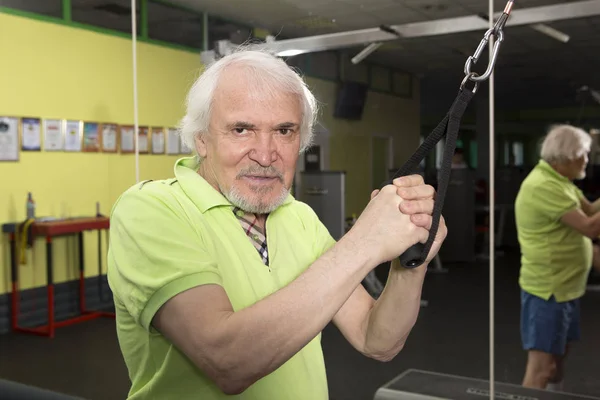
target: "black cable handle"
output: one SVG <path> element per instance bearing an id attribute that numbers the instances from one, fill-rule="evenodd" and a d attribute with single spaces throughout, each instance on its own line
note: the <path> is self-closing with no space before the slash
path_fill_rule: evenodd
<path id="1" fill-rule="evenodd" d="M 465 89 L 463 85 L 449 111 L 443 119 L 405 164 L 397 171 L 391 179 L 385 182 L 382 186 L 392 184 L 394 179 L 410 174 L 435 147 L 440 140 L 446 138 L 441 171 L 441 178 L 438 183 L 438 188 L 432 215 L 432 224 L 427 242 L 415 244 L 400 256 L 401 265 L 406 268 L 415 268 L 423 264 L 427 257 L 437 233 L 445 196 L 450 178 L 452 158 L 455 150 L 461 119 L 475 92 Z"/>

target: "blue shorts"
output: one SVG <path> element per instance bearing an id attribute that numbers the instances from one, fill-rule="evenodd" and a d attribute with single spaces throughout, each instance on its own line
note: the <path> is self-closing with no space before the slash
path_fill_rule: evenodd
<path id="1" fill-rule="evenodd" d="M 579 299 L 558 303 L 553 295 L 548 301 L 521 290 L 521 339 L 524 350 L 536 350 L 550 354 L 559 355 L 564 355 L 567 344 L 580 339 L 580 304 Z"/>

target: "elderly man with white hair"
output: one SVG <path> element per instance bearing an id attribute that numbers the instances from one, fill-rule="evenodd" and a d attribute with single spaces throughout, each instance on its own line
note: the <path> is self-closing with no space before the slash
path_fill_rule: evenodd
<path id="1" fill-rule="evenodd" d="M 580 299 L 585 293 L 588 276 L 596 250 L 591 241 L 600 235 L 600 201 L 590 203 L 572 181 L 585 178 L 591 143 L 591 136 L 581 129 L 568 125 L 559 125 L 551 128 L 544 140 L 541 149 L 541 159 L 522 184 L 515 203 L 516 223 L 521 251 L 521 266 L 519 282 L 521 289 L 521 336 L 523 348 L 529 353 L 523 385 L 532 388 L 561 389 L 564 373 L 564 360 L 570 344 L 580 339 Z"/>
<path id="2" fill-rule="evenodd" d="M 291 197 L 290 191 L 299 154 L 310 145 L 316 114 L 316 101 L 299 75 L 283 61 L 265 52 L 241 51 L 225 57 L 208 67 L 191 88 L 181 129 L 183 140 L 197 155 L 176 161 L 173 179 L 143 182 L 130 188 L 119 198 L 111 213 L 108 279 L 114 295 L 118 338 L 132 383 L 128 399 L 188 399 L 325 400 L 329 395 L 320 333 L 332 320 L 355 349 L 366 356 L 381 361 L 392 360 L 403 347 L 418 316 L 422 286 L 427 264 L 435 256 L 447 234 L 443 219 L 431 251 L 422 267 L 405 270 L 396 259 L 414 244 L 427 241 L 432 219 L 434 191 L 419 175 L 403 177 L 371 195 L 371 200 L 354 226 L 337 244 L 311 208 Z M 360 284 L 375 266 L 393 259 L 384 293 L 375 301 Z"/>

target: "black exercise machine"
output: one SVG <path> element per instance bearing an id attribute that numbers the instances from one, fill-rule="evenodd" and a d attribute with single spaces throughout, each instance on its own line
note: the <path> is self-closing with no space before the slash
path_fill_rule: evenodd
<path id="1" fill-rule="evenodd" d="M 39 388 L 32 386 L 19 383 L 2 379 L 0 379 L 0 399 L 5 400 L 84 400 L 81 398 L 75 397 Z"/>

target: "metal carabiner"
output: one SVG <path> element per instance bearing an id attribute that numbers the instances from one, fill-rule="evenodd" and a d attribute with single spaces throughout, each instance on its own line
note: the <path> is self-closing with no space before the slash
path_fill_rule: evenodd
<path id="1" fill-rule="evenodd" d="M 504 38 L 504 34 L 502 30 L 495 32 L 493 28 L 486 32 L 484 38 L 479 45 L 473 56 L 471 56 L 467 59 L 464 70 L 466 76 L 472 75 L 472 68 L 478 61 L 487 46 L 492 35 L 497 36 L 497 40 L 495 41 L 492 55 L 486 70 L 482 75 L 476 76 L 471 76 L 471 80 L 478 82 L 487 80 L 491 74 L 495 66 L 500 47 Z"/>
<path id="2" fill-rule="evenodd" d="M 478 74 L 474 72 L 472 72 L 468 75 L 466 75 L 462 82 L 460 86 L 460 88 L 461 92 L 465 88 L 468 81 L 473 81 L 474 85 L 472 89 L 471 89 L 474 94 L 477 92 L 479 86 L 479 82 L 472 78 L 477 78 Z"/>
<path id="3" fill-rule="evenodd" d="M 503 29 L 510 15 L 515 0 L 509 0 L 503 12 L 495 24 L 493 28 L 491 28 L 485 33 L 484 37 L 480 43 L 473 56 L 470 56 L 467 60 L 464 68 L 465 78 L 477 82 L 481 82 L 487 80 L 492 73 L 496 63 L 500 47 L 504 39 L 504 33 Z M 496 39 L 493 50 L 486 71 L 481 75 L 472 72 L 472 68 L 478 61 L 493 35 Z"/>

